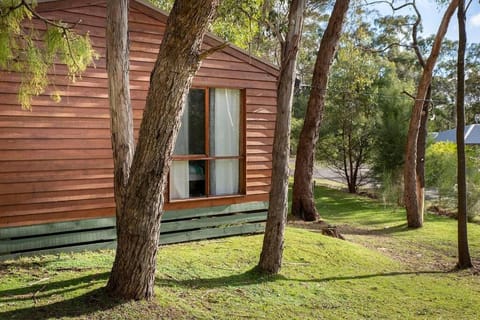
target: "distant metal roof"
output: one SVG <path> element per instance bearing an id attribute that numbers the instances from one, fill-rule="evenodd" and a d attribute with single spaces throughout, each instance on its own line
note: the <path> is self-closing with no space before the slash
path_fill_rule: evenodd
<path id="1" fill-rule="evenodd" d="M 465 136 L 464 136 L 466 144 L 475 145 L 480 145 L 480 124 L 473 124 L 465 126 Z M 456 143 L 456 129 L 452 129 L 440 132 L 439 132 L 435 139 L 436 142 L 447 141 Z"/>

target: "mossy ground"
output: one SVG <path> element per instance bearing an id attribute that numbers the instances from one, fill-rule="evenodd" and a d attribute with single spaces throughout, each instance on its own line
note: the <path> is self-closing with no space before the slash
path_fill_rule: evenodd
<path id="1" fill-rule="evenodd" d="M 150 302 L 133 302 L 117 301 L 106 296 L 103 291 L 113 259 L 113 251 L 90 252 L 35 257 L 0 263 L 0 319 L 219 319 L 477 319 L 480 314 L 480 277 L 474 270 L 458 272 L 453 270 L 456 259 L 456 220 L 428 215 L 424 229 L 407 230 L 403 210 L 386 207 L 370 199 L 348 195 L 339 191 L 318 187 L 316 191 L 317 204 L 323 219 L 327 222 L 338 226 L 347 241 L 322 236 L 313 224 L 302 224 L 306 230 L 292 226 L 287 228 L 283 268 L 278 276 L 263 276 L 253 270 L 258 261 L 263 235 L 236 237 L 161 247 L 159 252 L 155 299 Z M 472 257 L 480 257 L 480 225 L 469 224 Z"/>

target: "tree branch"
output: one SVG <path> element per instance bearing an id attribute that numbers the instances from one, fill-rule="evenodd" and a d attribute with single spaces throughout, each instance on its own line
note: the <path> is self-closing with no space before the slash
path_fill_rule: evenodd
<path id="1" fill-rule="evenodd" d="M 34 10 L 34 9 L 26 0 L 22 0 L 15 8 L 16 9 L 21 8 L 19 7 L 24 6 L 27 10 L 31 12 L 33 16 L 39 19 L 44 22 L 47 27 L 49 25 L 61 29 L 62 33 L 66 40 L 69 53 L 75 66 L 77 71 L 81 69 L 77 62 L 73 57 L 74 57 L 70 43 L 69 32 L 77 26 L 77 25 L 83 21 L 80 18 L 77 22 L 73 24 L 59 23 L 44 17 Z"/>
<path id="2" fill-rule="evenodd" d="M 20 6 L 21 5 L 22 5 L 26 7 L 32 14 L 32 15 L 41 20 L 47 24 L 55 27 L 60 28 L 63 30 L 69 30 L 74 28 L 77 24 L 81 22 L 81 19 L 76 23 L 74 25 L 70 26 L 67 24 L 62 23 L 58 23 L 54 21 L 44 17 L 36 12 L 26 0 L 21 0 Z"/>
<path id="3" fill-rule="evenodd" d="M 467 12 L 472 2 L 472 0 L 469 0 L 465 7 L 465 14 Z"/>
<path id="4" fill-rule="evenodd" d="M 392 43 L 383 48 L 379 49 L 375 49 L 360 45 L 358 45 L 359 48 L 364 51 L 374 53 L 381 53 L 386 51 L 392 48 L 392 47 L 396 47 L 413 48 L 411 45 L 407 45 L 395 42 L 396 43 Z"/>
<path id="5" fill-rule="evenodd" d="M 412 5 L 413 3 L 408 2 L 397 7 L 394 6 L 393 2 L 388 1 L 384 0 L 379 0 L 381 1 L 365 2 L 365 4 L 366 6 L 378 4 L 385 4 L 391 7 L 392 11 L 397 11 L 401 9 Z"/>
<path id="6" fill-rule="evenodd" d="M 401 92 L 414 100 L 416 99 L 416 97 L 405 90 L 404 90 Z"/>
<path id="7" fill-rule="evenodd" d="M 229 43 L 228 42 L 224 42 L 214 47 L 208 48 L 210 49 L 205 50 L 199 54 L 199 59 L 202 60 L 206 58 L 212 54 L 223 49 L 229 45 Z"/>
<path id="8" fill-rule="evenodd" d="M 23 6 L 23 4 L 21 1 L 19 4 L 15 6 L 7 7 L 5 13 L 2 12 L 2 14 L 0 16 L 3 18 L 7 16 L 11 12 L 16 10 Z"/>
<path id="9" fill-rule="evenodd" d="M 412 46 L 419 62 L 423 69 L 426 66 L 425 61 L 419 47 L 418 42 L 418 28 L 420 25 L 422 18 L 422 17 L 416 5 L 415 0 L 412 4 L 417 16 L 417 18 L 413 26 L 412 33 Z"/>

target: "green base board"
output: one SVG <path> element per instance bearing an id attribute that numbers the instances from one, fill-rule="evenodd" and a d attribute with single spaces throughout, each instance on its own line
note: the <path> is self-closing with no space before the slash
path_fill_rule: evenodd
<path id="1" fill-rule="evenodd" d="M 101 218 L 66 222 L 62 222 L 19 227 L 0 228 L 0 261 L 24 256 L 111 248 L 115 248 L 116 242 L 115 218 Z M 259 233 L 263 232 L 268 208 L 268 202 L 254 202 L 250 203 L 194 209 L 168 211 L 162 216 L 160 244 L 168 244 L 237 235 Z"/>

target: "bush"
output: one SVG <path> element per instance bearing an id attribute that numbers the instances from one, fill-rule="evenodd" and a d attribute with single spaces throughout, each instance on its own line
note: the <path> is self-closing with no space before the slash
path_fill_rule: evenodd
<path id="1" fill-rule="evenodd" d="M 437 189 L 439 196 L 439 205 L 457 207 L 457 163 L 456 144 L 449 142 L 439 142 L 431 145 L 427 148 L 426 155 L 425 175 L 427 187 Z M 480 214 L 480 174 L 479 170 L 480 164 L 480 150 L 475 146 L 467 146 L 466 151 L 466 158 L 467 166 L 466 170 L 467 176 L 467 207 L 468 217 L 470 221 Z"/>

